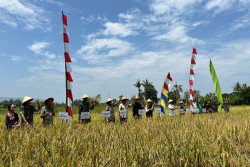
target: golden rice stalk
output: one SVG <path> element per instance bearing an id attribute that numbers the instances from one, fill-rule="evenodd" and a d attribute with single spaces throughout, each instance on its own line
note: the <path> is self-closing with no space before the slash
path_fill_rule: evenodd
<path id="1" fill-rule="evenodd" d="M 119 97 L 120 100 L 123 96 L 122 93 Z"/>
<path id="2" fill-rule="evenodd" d="M 41 108 L 41 104 L 39 100 L 40 99 L 36 99 L 37 108 L 40 110 Z"/>
<path id="3" fill-rule="evenodd" d="M 94 106 L 98 105 L 99 103 L 99 99 L 95 98 L 90 98 L 91 101 Z"/>

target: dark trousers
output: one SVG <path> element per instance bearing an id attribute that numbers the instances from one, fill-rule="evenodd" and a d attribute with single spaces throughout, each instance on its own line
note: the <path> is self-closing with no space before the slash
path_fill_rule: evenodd
<path id="1" fill-rule="evenodd" d="M 148 111 L 147 113 L 146 111 L 146 117 L 148 118 L 153 117 L 153 112 L 152 111 Z"/>
<path id="2" fill-rule="evenodd" d="M 121 125 L 122 124 L 127 122 L 127 118 L 120 118 Z"/>

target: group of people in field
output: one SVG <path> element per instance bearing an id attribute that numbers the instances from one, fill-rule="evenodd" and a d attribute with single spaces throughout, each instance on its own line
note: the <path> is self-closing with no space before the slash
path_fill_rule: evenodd
<path id="1" fill-rule="evenodd" d="M 28 126 L 33 125 L 34 121 L 33 116 L 35 112 L 41 111 L 40 117 L 44 120 L 42 121 L 43 126 L 53 125 L 53 117 L 55 116 L 54 103 L 54 98 L 50 97 L 44 100 L 44 105 L 41 109 L 41 104 L 37 101 L 37 108 L 30 104 L 33 98 L 25 96 L 20 107 L 20 111 L 21 123 L 18 115 L 15 111 L 15 106 L 16 105 L 12 104 L 8 106 L 8 112 L 6 116 L 6 121 L 5 121 L 7 129 L 17 128 L 21 126 Z M 110 115 L 108 118 L 104 118 L 107 123 L 115 122 L 115 113 L 114 108 L 119 104 L 118 111 L 119 109 L 119 119 L 121 124 L 126 123 L 128 115 L 128 108 L 132 106 L 133 115 L 134 119 L 139 119 L 143 116 L 139 114 L 139 110 L 144 109 L 146 113 L 146 117 L 149 118 L 153 117 L 153 112 L 155 107 L 151 99 L 147 99 L 145 107 L 142 107 L 139 96 L 134 98 L 134 103 L 128 104 L 128 98 L 120 96 L 118 101 L 114 103 L 114 100 L 110 98 L 107 99 L 106 104 L 107 104 L 106 111 L 109 111 Z M 90 102 L 87 94 L 82 95 L 82 102 L 79 106 L 78 119 L 79 123 L 87 124 L 87 123 L 91 122 L 91 117 L 87 119 L 83 119 L 80 115 L 84 112 L 90 112 L 90 110 L 93 110 L 96 104 Z M 175 106 L 172 99 L 169 99 L 168 103 L 169 115 L 171 117 L 175 116 L 175 109 L 179 109 L 180 116 L 185 115 L 185 107 L 182 101 L 179 102 L 178 106 Z M 205 108 L 207 113 L 217 112 L 219 104 L 215 102 L 211 103 L 211 101 L 206 102 L 202 105 L 199 100 L 198 106 L 194 101 L 193 106 L 194 109 L 199 108 Z M 229 112 L 229 106 L 226 102 L 223 106 L 225 112 Z M 125 115 L 120 114 L 121 111 L 126 111 Z"/>

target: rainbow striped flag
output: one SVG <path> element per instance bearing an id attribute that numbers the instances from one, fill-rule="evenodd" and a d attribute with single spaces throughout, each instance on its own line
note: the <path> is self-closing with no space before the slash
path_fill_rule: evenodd
<path id="1" fill-rule="evenodd" d="M 170 75 L 170 74 L 169 72 L 164 82 L 161 94 L 160 104 L 161 112 L 165 114 L 166 104 L 167 102 L 169 89 L 170 85 L 170 81 L 172 81 L 172 79 Z"/>

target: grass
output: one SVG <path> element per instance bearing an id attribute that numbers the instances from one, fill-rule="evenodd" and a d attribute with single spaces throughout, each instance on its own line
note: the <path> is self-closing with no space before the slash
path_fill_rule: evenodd
<path id="1" fill-rule="evenodd" d="M 101 116 L 104 107 L 97 107 L 91 114 L 92 121 L 89 125 L 78 124 L 77 114 L 73 114 L 73 126 L 67 126 L 55 117 L 53 127 L 42 128 L 42 121 L 39 117 L 39 113 L 35 114 L 35 123 L 34 127 L 20 129 L 7 131 L 4 123 L 5 119 L 6 109 L 0 109 L 0 165 L 7 166 L 250 166 L 250 106 L 241 106 L 239 107 L 232 107 L 229 114 L 222 112 L 214 114 L 205 114 L 192 116 L 188 115 L 181 117 L 178 116 L 171 118 L 167 115 L 161 118 L 155 112 L 153 119 L 146 119 L 144 115 L 141 120 L 133 120 L 131 110 L 129 112 L 128 124 L 120 125 L 117 114 L 115 124 L 106 124 Z M 57 111 L 63 111 L 63 108 L 58 108 Z M 74 108 L 74 113 L 77 113 L 77 108 Z M 118 109 L 115 108 L 116 114 Z"/>

